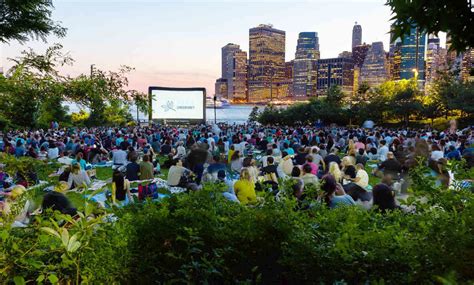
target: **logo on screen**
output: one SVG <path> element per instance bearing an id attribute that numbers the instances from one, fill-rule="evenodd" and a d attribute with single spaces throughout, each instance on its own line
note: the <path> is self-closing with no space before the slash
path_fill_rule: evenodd
<path id="1" fill-rule="evenodd" d="M 174 105 L 173 101 L 167 101 L 166 104 L 161 106 L 164 110 L 164 112 L 166 112 L 170 110 L 176 111 L 175 107 L 174 109 Z"/>

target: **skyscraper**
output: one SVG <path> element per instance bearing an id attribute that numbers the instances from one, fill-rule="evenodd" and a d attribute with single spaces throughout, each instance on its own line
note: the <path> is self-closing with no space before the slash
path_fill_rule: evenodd
<path id="1" fill-rule="evenodd" d="M 216 81 L 215 92 L 218 97 L 220 94 L 230 100 L 240 102 L 246 102 L 247 98 L 247 53 L 241 50 L 239 45 L 233 44 L 228 44 L 222 48 L 222 77 Z M 224 90 L 228 90 L 225 96 L 223 95 Z M 226 85 L 224 89 L 224 84 Z"/>
<path id="2" fill-rule="evenodd" d="M 285 73 L 285 39 L 286 35 L 284 31 L 273 28 L 271 25 L 260 25 L 249 30 L 249 65 L 248 96 L 249 102 L 266 102 L 270 100 L 287 96 L 287 94 L 282 94 L 280 88 L 280 82 L 284 81 Z"/>
<path id="3" fill-rule="evenodd" d="M 352 58 L 331 58 L 329 59 L 321 59 L 317 61 L 317 71 L 318 75 L 317 80 L 317 92 L 318 96 L 325 95 L 327 91 L 331 86 L 335 85 L 339 85 L 346 96 L 351 96 L 353 91 L 354 75 L 354 63 Z"/>
<path id="4" fill-rule="evenodd" d="M 440 39 L 431 35 L 428 39 L 428 44 L 426 56 L 425 85 L 431 85 L 435 80 L 439 78 L 441 72 L 447 70 L 447 50 L 440 47 Z"/>
<path id="5" fill-rule="evenodd" d="M 364 62 L 365 58 L 370 47 L 370 45 L 364 43 L 364 44 L 353 47 L 352 52 L 352 56 L 354 63 L 354 65 L 360 68 Z"/>
<path id="6" fill-rule="evenodd" d="M 352 35 L 352 48 L 353 48 L 362 44 L 362 29 L 361 25 L 358 25 L 356 21 L 355 24 L 353 28 Z"/>
<path id="7" fill-rule="evenodd" d="M 425 68 L 424 63 L 425 57 L 426 35 L 427 34 L 414 27 L 410 29 L 410 34 L 406 36 L 402 39 L 400 50 L 401 55 L 400 72 L 400 79 L 409 79 L 414 78 L 417 74 L 418 80 L 425 80 Z"/>
<path id="8" fill-rule="evenodd" d="M 316 96 L 316 79 L 317 73 L 315 61 L 319 58 L 319 46 L 317 32 L 303 32 L 299 34 L 294 62 L 293 79 L 293 96 L 298 99 L 309 96 Z"/>
<path id="9" fill-rule="evenodd" d="M 222 78 L 226 78 L 227 74 L 230 72 L 228 72 L 231 63 L 226 60 L 228 58 L 229 54 L 233 54 L 236 51 L 240 50 L 240 46 L 236 44 L 230 43 L 228 43 L 228 44 L 221 48 L 221 55 L 222 63 L 221 72 L 221 76 Z"/>
<path id="10" fill-rule="evenodd" d="M 360 70 L 359 82 L 367 82 L 369 86 L 374 87 L 379 85 L 384 82 L 388 79 L 388 74 L 387 67 L 386 56 L 383 45 L 383 42 L 373 42 L 368 51 Z"/>

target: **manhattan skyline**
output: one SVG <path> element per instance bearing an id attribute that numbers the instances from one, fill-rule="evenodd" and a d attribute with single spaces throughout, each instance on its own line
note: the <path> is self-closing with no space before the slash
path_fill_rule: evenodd
<path id="1" fill-rule="evenodd" d="M 62 44 L 75 60 L 74 66 L 61 69 L 72 76 L 89 73 L 90 63 L 103 70 L 117 70 L 121 64 L 133 66 L 136 70 L 129 75 L 130 87 L 145 92 L 149 86 L 205 87 L 209 95 L 214 94 L 214 84 L 221 72 L 221 48 L 228 43 L 238 44 L 243 51 L 249 52 L 248 29 L 262 24 L 271 24 L 276 28 L 286 31 L 285 61 L 294 59 L 299 32 L 318 32 L 321 58 L 337 57 L 340 52 L 351 50 L 352 30 L 355 21 L 363 27 L 362 42 L 370 43 L 382 40 L 387 51 L 389 46 L 390 10 L 384 5 L 385 1 L 322 1 L 290 2 L 286 1 L 270 2 L 233 1 L 213 2 L 185 1 L 170 2 L 166 1 L 80 1 L 53 1 L 55 8 L 52 18 L 60 21 L 68 30 L 66 37 L 61 39 L 50 37 L 47 44 L 37 41 L 29 41 L 22 45 L 16 42 L 1 45 L 1 66 L 6 70 L 12 65 L 6 59 L 19 56 L 21 51 L 30 47 L 39 52 L 43 52 L 47 46 L 57 42 Z"/>

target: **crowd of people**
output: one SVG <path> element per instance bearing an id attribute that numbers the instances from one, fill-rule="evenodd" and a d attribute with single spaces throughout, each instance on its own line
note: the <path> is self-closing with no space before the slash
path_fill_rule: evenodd
<path id="1" fill-rule="evenodd" d="M 182 127 L 166 126 L 115 128 L 56 128 L 46 131 L 11 131 L 0 136 L 0 151 L 18 157 L 27 156 L 39 160 L 56 161 L 64 165 L 59 176 L 65 188 L 74 189 L 90 185 L 94 167 L 110 167 L 114 169 L 112 177 L 114 200 L 131 200 L 130 183 L 152 179 L 164 169 L 168 170 L 166 182 L 171 187 L 180 187 L 190 191 L 198 191 L 205 182 L 221 182 L 226 187 L 225 198 L 243 204 L 251 204 L 257 201 L 257 191 L 269 191 L 278 196 L 285 181 L 291 181 L 293 194 L 301 205 L 308 205 L 312 202 L 305 192 L 313 185 L 322 190 L 322 194 L 316 199 L 332 208 L 342 205 L 352 205 L 359 202 L 374 205 L 382 212 L 396 208 L 396 193 L 405 192 L 409 182 L 407 172 L 417 165 L 421 157 L 429 167 L 438 184 L 449 186 L 454 180 L 447 168 L 448 161 L 465 159 L 467 168 L 474 167 L 474 137 L 472 129 L 438 131 L 430 130 L 373 128 L 319 127 L 310 126 L 294 127 L 264 126 L 251 124 L 241 125 L 220 124 Z M 0 168 L 0 187 L 7 189 L 12 180 Z M 370 186 L 370 176 L 376 177 L 381 182 Z"/>

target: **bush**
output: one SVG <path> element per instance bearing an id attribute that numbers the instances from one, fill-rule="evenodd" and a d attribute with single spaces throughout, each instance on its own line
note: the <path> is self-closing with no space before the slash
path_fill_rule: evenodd
<path id="1" fill-rule="evenodd" d="M 390 284 L 429 283 L 441 280 L 452 280 L 462 282 L 474 280 L 472 268 L 474 264 L 474 194 L 468 191 L 437 188 L 425 174 L 426 168 L 420 167 L 411 174 L 414 182 L 413 195 L 406 203 L 417 210 L 412 213 L 393 211 L 384 215 L 357 207 L 344 207 L 331 210 L 317 203 L 308 210 L 296 210 L 296 200 L 282 196 L 277 202 L 272 196 L 261 197 L 261 202 L 254 206 L 245 206 L 227 201 L 221 196 L 222 189 L 216 185 L 206 185 L 202 191 L 170 195 L 159 202 L 146 202 L 112 210 L 114 217 L 100 215 L 95 218 L 73 222 L 61 227 L 55 225 L 53 221 L 66 218 L 62 216 L 39 219 L 28 229 L 1 228 L 0 263 L 0 275 L 5 280 L 15 277 L 31 281 L 52 276 L 63 283 L 81 281 L 94 284 L 175 282 L 238 283 L 333 283 L 337 281 L 352 283 L 386 283 Z M 69 239 L 76 234 L 80 243 L 76 251 L 69 252 L 62 239 L 47 231 L 46 226 L 60 233 L 67 228 Z"/>

